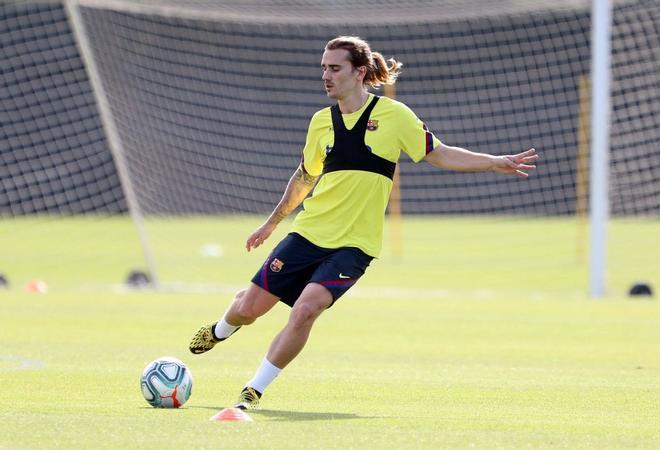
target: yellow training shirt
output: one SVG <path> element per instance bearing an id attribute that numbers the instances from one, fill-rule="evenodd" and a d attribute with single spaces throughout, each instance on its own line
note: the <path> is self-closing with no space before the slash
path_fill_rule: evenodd
<path id="1" fill-rule="evenodd" d="M 311 196 L 304 201 L 302 210 L 295 219 L 291 231 L 298 233 L 317 246 L 326 248 L 357 247 L 372 257 L 378 257 L 381 252 L 384 216 L 392 187 L 392 180 L 386 176 L 369 171 L 357 170 L 337 170 L 322 175 Z M 372 153 L 396 164 L 403 150 L 415 162 L 419 162 L 440 142 L 405 104 L 381 96 L 370 115 L 364 142 Z M 331 108 L 327 107 L 317 112 L 311 120 L 303 153 L 303 167 L 310 175 L 317 176 L 322 174 L 327 152 L 332 151 L 335 136 L 332 123 Z M 367 102 L 357 112 L 341 115 L 346 128 L 350 131 L 375 97 L 370 93 Z"/>

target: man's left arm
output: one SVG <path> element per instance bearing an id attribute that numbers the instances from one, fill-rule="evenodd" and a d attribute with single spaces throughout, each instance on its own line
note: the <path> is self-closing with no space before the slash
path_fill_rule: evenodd
<path id="1" fill-rule="evenodd" d="M 455 171 L 474 172 L 482 172 L 491 171 L 499 173 L 514 175 L 525 179 L 529 176 L 528 172 L 536 168 L 534 163 L 539 157 L 534 148 L 528 150 L 517 154 L 509 155 L 502 155 L 498 156 L 489 154 L 473 152 L 460 147 L 449 146 L 441 143 L 425 156 L 424 160 L 436 167 Z"/>

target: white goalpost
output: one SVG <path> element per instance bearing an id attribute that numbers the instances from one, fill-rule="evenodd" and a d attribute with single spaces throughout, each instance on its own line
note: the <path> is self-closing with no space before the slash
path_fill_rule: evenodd
<path id="1" fill-rule="evenodd" d="M 89 80 L 97 103 L 100 116 L 108 143 L 109 148 L 112 153 L 129 211 L 139 239 L 148 273 L 150 286 L 155 289 L 159 289 L 159 283 L 155 259 L 144 224 L 143 215 L 135 193 L 131 177 L 126 166 L 125 154 L 110 106 L 103 87 L 103 83 L 96 64 L 88 39 L 88 35 L 80 15 L 80 4 L 78 0 L 66 0 L 65 5 L 74 35 L 89 75 Z"/>
<path id="2" fill-rule="evenodd" d="M 593 298 L 602 298 L 606 292 L 607 226 L 609 215 L 609 154 L 610 112 L 611 104 L 610 100 L 611 44 L 611 0 L 593 0 L 592 9 L 592 54 L 591 71 L 592 77 L 591 90 L 592 94 L 591 119 L 591 166 L 590 189 L 591 193 L 590 210 L 591 235 L 590 278 L 590 293 Z"/>

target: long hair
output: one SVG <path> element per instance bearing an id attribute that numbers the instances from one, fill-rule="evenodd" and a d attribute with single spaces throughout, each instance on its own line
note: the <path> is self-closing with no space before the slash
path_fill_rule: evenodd
<path id="1" fill-rule="evenodd" d="M 324 48 L 327 50 L 344 49 L 349 52 L 349 60 L 354 68 L 366 66 L 366 73 L 363 82 L 367 85 L 374 88 L 378 87 L 383 84 L 394 84 L 400 72 L 403 65 L 401 62 L 391 58 L 386 61 L 382 54 L 371 50 L 367 41 L 355 36 L 340 36 L 329 41 Z"/>

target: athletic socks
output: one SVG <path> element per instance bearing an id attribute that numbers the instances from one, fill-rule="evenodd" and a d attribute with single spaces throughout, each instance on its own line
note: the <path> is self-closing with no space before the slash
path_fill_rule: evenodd
<path id="1" fill-rule="evenodd" d="M 224 317 L 214 325 L 213 330 L 214 337 L 221 340 L 225 339 L 235 332 L 240 326 L 234 326 L 227 323 L 224 318 Z"/>
<path id="2" fill-rule="evenodd" d="M 246 385 L 253 388 L 261 394 L 274 380 L 278 376 L 282 369 L 275 366 L 266 359 L 265 357 L 254 376 Z"/>

